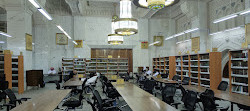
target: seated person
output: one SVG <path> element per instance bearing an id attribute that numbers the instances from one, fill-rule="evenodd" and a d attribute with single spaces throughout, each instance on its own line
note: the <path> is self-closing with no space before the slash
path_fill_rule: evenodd
<path id="1" fill-rule="evenodd" d="M 155 77 L 160 74 L 158 70 L 157 69 L 153 76 Z"/>
<path id="2" fill-rule="evenodd" d="M 152 73 L 152 71 L 148 70 L 147 70 L 144 75 L 145 76 L 153 74 Z"/>
<path id="3" fill-rule="evenodd" d="M 97 74 L 92 73 L 94 76 L 88 79 L 86 83 L 86 85 L 96 84 L 95 83 L 98 77 Z"/>
<path id="4" fill-rule="evenodd" d="M 56 74 L 56 70 L 54 70 L 54 66 L 53 68 L 52 66 L 48 72 L 48 74 Z"/>
<path id="5" fill-rule="evenodd" d="M 69 75 L 69 79 L 73 78 L 76 74 L 77 76 L 77 72 L 78 71 L 74 70 L 72 71 L 71 71 Z"/>
<path id="6" fill-rule="evenodd" d="M 96 74 L 99 78 L 101 74 L 98 72 L 96 72 Z"/>

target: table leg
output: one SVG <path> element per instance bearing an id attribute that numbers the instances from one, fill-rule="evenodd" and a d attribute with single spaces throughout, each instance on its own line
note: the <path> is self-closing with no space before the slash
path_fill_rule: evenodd
<path id="1" fill-rule="evenodd" d="M 231 102 L 231 111 L 233 111 L 233 102 Z"/>

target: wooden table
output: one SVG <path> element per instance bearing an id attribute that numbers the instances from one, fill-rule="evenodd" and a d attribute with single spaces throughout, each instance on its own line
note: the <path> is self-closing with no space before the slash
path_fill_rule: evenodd
<path id="1" fill-rule="evenodd" d="M 46 91 L 46 92 L 42 94 L 37 96 L 38 97 L 34 97 L 26 102 L 24 102 L 20 105 L 11 110 L 12 111 L 53 111 L 65 97 L 69 94 L 71 90 L 70 89 L 68 90 L 52 90 Z"/>
<path id="2" fill-rule="evenodd" d="M 64 87 L 74 87 L 81 86 L 83 83 L 84 82 L 78 79 L 80 78 L 76 77 L 74 78 L 72 78 L 64 83 L 63 86 Z"/>
<path id="3" fill-rule="evenodd" d="M 117 85 L 116 82 L 112 82 L 112 84 L 120 94 L 133 111 L 178 111 L 178 110 L 164 102 L 145 91 L 135 85 L 128 82 L 124 82 L 126 83 L 123 85 Z"/>
<path id="4" fill-rule="evenodd" d="M 217 99 L 218 98 L 229 101 L 233 103 L 242 104 L 240 105 L 250 106 L 250 96 L 240 94 L 228 92 L 229 91 L 223 91 L 215 89 L 211 89 L 214 91 L 214 95 Z M 183 85 L 184 88 L 188 90 L 191 90 L 197 92 L 204 92 L 207 88 L 199 86 L 193 85 Z M 232 108 L 232 103 L 231 105 L 231 110 Z M 233 111 L 232 109 L 231 111 Z"/>
<path id="5" fill-rule="evenodd" d="M 176 81 L 164 79 L 161 78 L 157 78 L 153 77 L 154 80 L 162 83 L 169 84 L 178 84 L 178 82 Z"/>

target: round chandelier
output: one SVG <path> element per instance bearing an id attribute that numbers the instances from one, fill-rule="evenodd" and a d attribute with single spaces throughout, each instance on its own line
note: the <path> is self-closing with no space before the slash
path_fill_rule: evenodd
<path id="1" fill-rule="evenodd" d="M 108 35 L 108 44 L 115 45 L 123 44 L 123 36 L 119 35 L 120 34 L 115 34 L 114 28 L 115 26 L 115 20 L 118 19 L 117 15 L 115 14 L 112 16 L 111 31 L 112 31 L 111 34 Z M 116 4 L 114 4 L 114 8 L 115 9 L 116 9 Z M 114 12 L 117 12 L 115 10 L 114 10 Z"/>
<path id="2" fill-rule="evenodd" d="M 176 1 L 174 0 L 139 0 L 139 2 L 140 6 L 145 7 L 156 10 L 159 9 L 161 9 L 174 3 Z"/>
<path id="3" fill-rule="evenodd" d="M 137 20 L 134 18 L 132 18 L 131 3 L 133 3 L 129 0 L 121 0 L 120 3 L 120 18 L 115 20 L 115 33 L 125 36 L 129 36 L 137 33 L 138 31 L 138 27 Z"/>

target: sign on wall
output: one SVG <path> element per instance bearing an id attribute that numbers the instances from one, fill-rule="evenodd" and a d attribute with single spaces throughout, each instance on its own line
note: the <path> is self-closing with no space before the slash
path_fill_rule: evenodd
<path id="1" fill-rule="evenodd" d="M 57 33 L 56 36 L 56 44 L 59 45 L 68 45 L 68 37 L 63 33 Z"/>
<path id="2" fill-rule="evenodd" d="M 146 41 L 142 42 L 141 43 L 141 49 L 148 49 L 148 42 Z"/>
<path id="3" fill-rule="evenodd" d="M 191 38 L 192 42 L 192 51 L 196 51 L 195 50 L 199 51 L 200 49 L 200 37 L 193 37 L 195 38 Z"/>
<path id="4" fill-rule="evenodd" d="M 249 43 L 250 45 L 250 24 L 249 23 L 245 25 L 245 39 L 248 45 Z"/>
<path id="5" fill-rule="evenodd" d="M 75 48 L 82 48 L 83 46 L 83 40 L 75 40 L 77 44 L 78 45 L 74 45 Z"/>
<path id="6" fill-rule="evenodd" d="M 32 35 L 26 33 L 26 50 L 28 51 L 32 51 Z"/>

